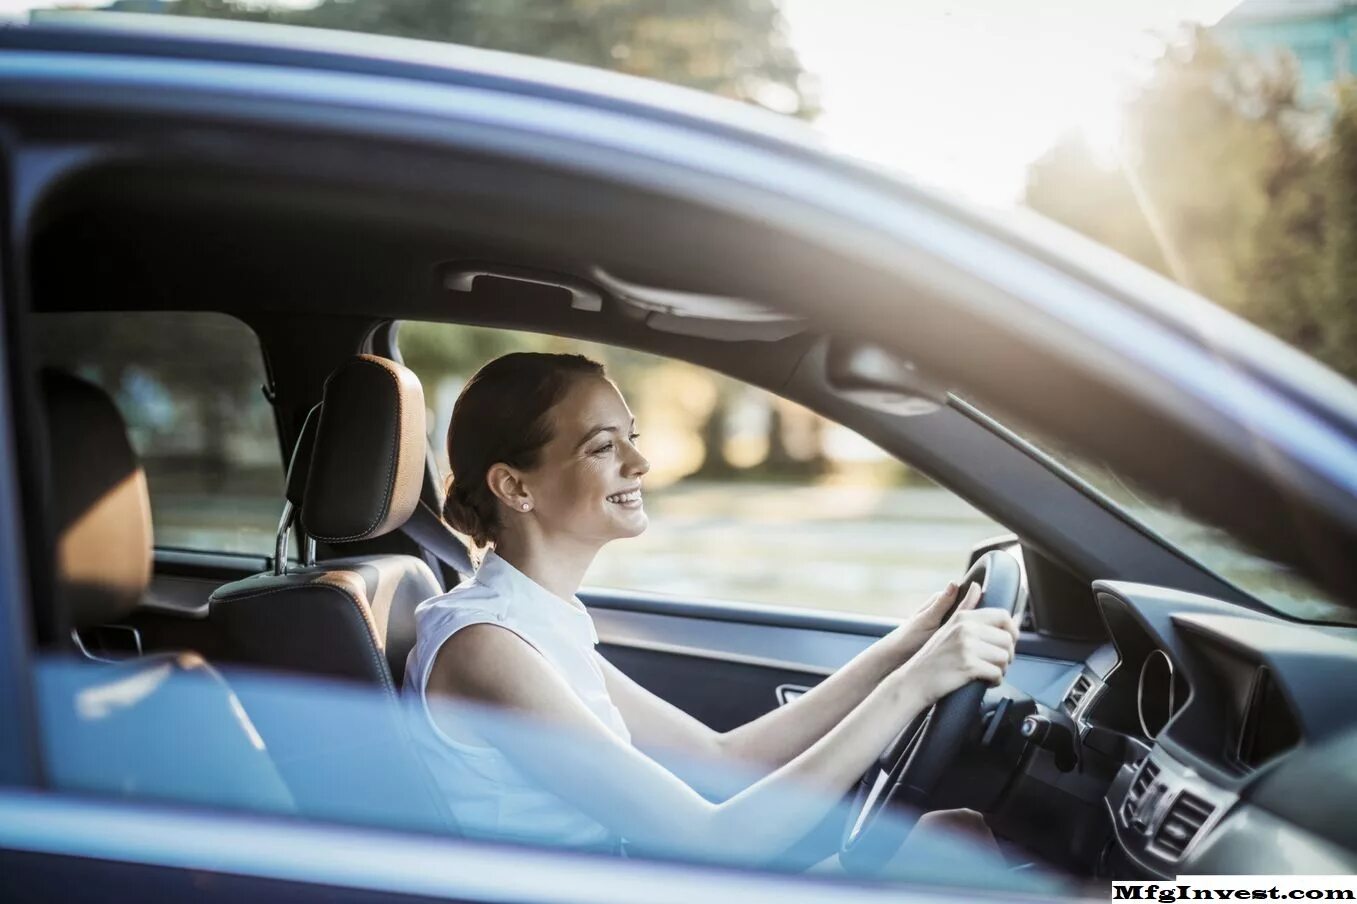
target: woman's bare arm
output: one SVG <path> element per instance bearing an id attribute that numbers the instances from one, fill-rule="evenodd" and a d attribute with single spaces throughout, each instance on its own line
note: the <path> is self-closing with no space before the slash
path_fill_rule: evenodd
<path id="1" fill-rule="evenodd" d="M 443 645 L 428 683 L 432 704 L 440 697 L 467 699 L 504 709 L 521 718 L 476 725 L 477 731 L 502 750 L 525 774 L 620 835 L 641 846 L 684 852 L 714 852 L 751 861 L 775 856 L 819 822 L 910 718 L 947 692 L 975 678 L 998 683 L 1011 657 L 1011 635 L 995 627 L 955 620 L 934 635 L 912 662 L 888 675 L 856 707 L 799 755 L 721 804 L 709 802 L 663 766 L 614 735 L 581 701 L 561 676 L 534 649 L 512 632 L 494 625 L 474 625 L 458 632 Z M 525 745 L 520 728 L 522 716 L 543 724 L 545 736 Z M 447 717 L 434 705 L 435 719 Z"/>
<path id="2" fill-rule="evenodd" d="M 610 693 L 628 725 L 636 744 L 686 779 L 698 782 L 704 792 L 720 798 L 734 793 L 754 779 L 785 764 L 810 747 L 858 706 L 885 678 L 908 660 L 935 632 L 955 600 L 956 585 L 934 595 L 914 618 L 871 646 L 797 700 L 725 733 L 715 731 L 643 688 L 606 661 L 602 665 Z M 972 611 L 979 599 L 979 587 L 974 584 L 957 610 L 958 616 L 1010 631 L 1016 641 L 1017 631 L 1012 619 L 993 610 Z M 745 771 L 704 769 L 705 762 L 735 760 L 747 767 Z M 719 775 L 722 780 L 713 786 L 709 778 Z"/>

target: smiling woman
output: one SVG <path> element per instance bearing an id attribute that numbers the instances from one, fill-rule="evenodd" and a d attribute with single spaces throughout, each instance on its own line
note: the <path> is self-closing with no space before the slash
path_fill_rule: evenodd
<path id="1" fill-rule="evenodd" d="M 780 711 L 725 732 L 715 731 L 647 690 L 597 653 L 598 633 L 576 592 L 599 550 L 610 541 L 640 535 L 647 523 L 639 488 L 650 464 L 636 447 L 635 417 L 600 365 L 581 356 L 518 352 L 496 358 L 473 375 L 456 402 L 447 438 L 453 474 L 445 510 L 454 524 L 490 548 L 472 579 L 418 605 L 404 692 L 424 714 L 423 747 L 459 825 L 575 847 L 619 849 L 624 839 L 644 848 L 693 852 L 714 848 L 763 862 L 774 859 L 823 820 L 898 729 L 954 689 L 978 680 L 997 686 L 1013 659 L 1018 630 L 1010 609 L 980 606 L 980 583 L 971 583 L 963 598 L 955 581 L 931 598 L 919 613 Z M 491 705 L 566 728 L 569 733 L 545 760 L 538 745 L 523 746 L 495 728 L 470 724 L 453 701 Z M 703 789 L 660 763 L 675 752 L 709 761 L 733 760 L 750 773 L 749 784 Z M 828 792 L 812 800 L 788 799 L 786 789 L 799 787 Z"/>

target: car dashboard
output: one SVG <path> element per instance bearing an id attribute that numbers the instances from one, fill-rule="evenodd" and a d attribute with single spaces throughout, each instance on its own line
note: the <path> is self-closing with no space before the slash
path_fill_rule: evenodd
<path id="1" fill-rule="evenodd" d="M 1102 800 L 1113 831 L 1100 859 L 1099 872 L 1113 877 L 1138 878 L 1197 873 L 1298 873 L 1349 872 L 1357 868 L 1357 844 L 1350 815 L 1357 802 L 1357 770 L 1349 765 L 1357 750 L 1357 697 L 1350 686 L 1357 675 L 1357 631 L 1297 623 L 1196 595 L 1131 583 L 1099 581 L 1092 587 L 1111 641 L 1089 655 L 1059 704 L 1076 732 L 1084 768 L 1105 769 L 1112 777 Z"/>

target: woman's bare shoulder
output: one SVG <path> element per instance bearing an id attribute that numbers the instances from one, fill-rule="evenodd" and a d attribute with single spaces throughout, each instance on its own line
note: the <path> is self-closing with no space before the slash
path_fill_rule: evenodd
<path id="1" fill-rule="evenodd" d="M 500 705 L 521 706 L 541 696 L 533 691 L 552 683 L 557 677 L 538 651 L 523 638 L 501 623 L 491 621 L 466 625 L 444 642 L 435 659 L 428 683 L 429 691 Z"/>

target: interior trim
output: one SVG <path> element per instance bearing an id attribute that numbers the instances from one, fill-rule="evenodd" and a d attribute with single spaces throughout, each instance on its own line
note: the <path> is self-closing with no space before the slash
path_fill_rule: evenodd
<path id="1" fill-rule="evenodd" d="M 159 569 L 167 565 L 170 569 L 217 570 L 233 573 L 238 571 L 248 574 L 253 574 L 268 570 L 271 561 L 267 556 L 221 552 L 193 550 L 157 546 L 154 551 L 155 566 Z"/>
<path id="2" fill-rule="evenodd" d="M 609 646 L 754 666 L 826 677 L 834 673 L 835 669 L 773 658 L 713 650 L 655 641 L 641 641 L 605 632 L 599 632 L 600 643 Z"/>
<path id="3" fill-rule="evenodd" d="M 774 627 L 784 627 L 877 637 L 884 636 L 901 623 L 899 619 L 875 618 L 864 615 L 842 614 L 810 609 L 723 601 L 707 599 L 691 600 L 640 591 L 587 587 L 580 590 L 578 595 L 587 607 L 700 619 L 706 621 L 731 622 Z"/>

